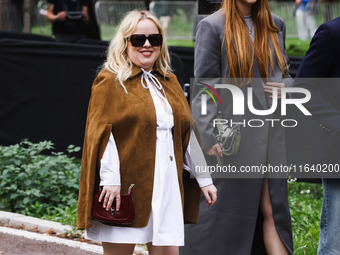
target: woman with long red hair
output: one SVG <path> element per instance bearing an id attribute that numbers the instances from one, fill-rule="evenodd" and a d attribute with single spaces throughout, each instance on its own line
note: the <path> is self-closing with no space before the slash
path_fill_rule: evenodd
<path id="1" fill-rule="evenodd" d="M 252 108 L 263 112 L 270 109 L 281 98 L 281 88 L 292 85 L 292 80 L 288 74 L 288 59 L 285 49 L 285 25 L 283 20 L 270 12 L 268 0 L 224 0 L 220 9 L 200 22 L 197 29 L 195 49 L 195 63 L 194 67 L 195 79 L 192 97 L 192 112 L 200 130 L 203 148 L 212 166 L 216 166 L 216 156 L 223 160 L 225 169 L 236 169 L 234 174 L 221 173 L 213 175 L 219 198 L 214 208 L 200 208 L 199 224 L 192 226 L 186 226 L 186 246 L 179 251 L 183 255 L 202 254 L 223 255 L 228 254 L 237 255 L 260 254 L 293 254 L 293 245 L 287 193 L 287 179 L 281 175 L 257 175 L 253 173 L 241 174 L 241 170 L 286 166 L 285 127 L 279 124 L 280 116 L 279 105 L 277 110 L 267 115 L 256 114 L 244 104 L 244 115 L 237 115 L 233 113 L 234 100 L 238 100 L 229 89 L 221 89 L 215 84 L 234 84 L 235 90 L 243 92 L 244 103 L 251 99 Z M 232 155 L 225 155 L 225 149 L 218 138 L 214 124 L 216 118 L 241 123 L 240 128 L 241 138 L 237 152 Z M 215 88 L 221 103 L 206 95 L 207 88 Z M 268 119 L 276 120 L 268 123 Z"/>

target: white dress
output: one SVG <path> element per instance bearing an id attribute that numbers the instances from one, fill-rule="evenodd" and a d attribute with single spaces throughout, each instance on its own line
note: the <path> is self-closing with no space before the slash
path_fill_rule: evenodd
<path id="1" fill-rule="evenodd" d="M 139 228 L 109 226 L 93 220 L 92 228 L 85 229 L 85 238 L 99 242 L 144 244 L 150 242 L 154 245 L 163 246 L 184 246 L 184 227 L 182 207 L 180 191 L 178 181 L 176 162 L 174 155 L 173 141 L 171 129 L 173 126 L 173 114 L 172 109 L 166 98 L 150 81 L 150 79 L 156 79 L 151 73 L 143 70 L 145 79 L 155 105 L 157 120 L 156 147 L 155 168 L 152 201 L 152 210 L 147 227 Z M 100 177 L 101 181 L 100 185 L 120 185 L 119 163 L 118 152 L 112 133 L 101 161 Z M 197 178 L 201 188 L 212 183 L 211 178 Z"/>

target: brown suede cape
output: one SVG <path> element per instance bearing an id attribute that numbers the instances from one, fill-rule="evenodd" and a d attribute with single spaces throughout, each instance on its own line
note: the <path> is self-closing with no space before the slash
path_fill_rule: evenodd
<path id="1" fill-rule="evenodd" d="M 109 139 L 110 133 L 112 133 L 117 146 L 120 162 L 121 184 L 121 193 L 126 193 L 130 184 L 136 184 L 133 191 L 135 208 L 135 219 L 131 227 L 146 227 L 151 211 L 151 202 L 153 189 L 156 143 L 156 114 L 154 104 L 150 92 L 141 85 L 141 68 L 134 66 L 130 77 L 124 84 L 128 92 L 127 94 L 116 78 L 114 74 L 105 69 L 99 73 L 93 84 L 89 106 L 83 148 L 77 218 L 77 229 L 84 229 L 92 226 L 91 211 L 93 196 L 99 185 L 99 176 L 100 162 Z M 191 127 L 190 109 L 181 87 L 175 75 L 171 73 L 165 75 L 159 70 L 155 69 L 152 73 L 156 76 L 163 86 L 167 97 L 173 111 L 174 121 L 173 137 L 175 157 L 177 166 L 178 178 L 182 201 L 185 223 L 197 223 L 199 203 L 201 194 L 196 180 L 191 178 L 187 171 L 183 171 L 183 157 L 188 145 Z"/>

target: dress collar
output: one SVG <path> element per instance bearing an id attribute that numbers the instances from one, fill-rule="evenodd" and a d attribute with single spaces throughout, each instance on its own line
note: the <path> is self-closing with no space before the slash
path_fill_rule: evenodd
<path id="1" fill-rule="evenodd" d="M 140 74 L 141 73 L 143 73 L 140 67 L 136 65 L 133 65 L 132 70 L 132 72 L 129 78 L 135 77 L 136 76 Z M 157 74 L 158 74 L 165 77 L 170 77 L 170 72 L 167 72 L 167 74 L 163 74 L 165 73 L 163 72 L 158 68 L 153 68 L 153 69 L 151 73 L 157 76 Z"/>

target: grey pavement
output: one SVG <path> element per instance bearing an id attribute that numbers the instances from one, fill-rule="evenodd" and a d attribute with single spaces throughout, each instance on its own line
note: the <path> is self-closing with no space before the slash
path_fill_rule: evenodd
<path id="1" fill-rule="evenodd" d="M 72 227 L 67 225 L 63 225 L 59 223 L 40 219 L 15 213 L 6 212 L 4 211 L 0 211 L 0 223 L 9 225 L 13 227 L 21 227 L 23 224 L 27 230 L 31 230 L 35 228 L 36 227 L 39 232 L 46 232 L 50 230 L 52 228 L 57 234 L 61 234 L 66 232 L 72 230 Z"/>
<path id="2" fill-rule="evenodd" d="M 10 228 L 0 227 L 0 254 L 7 255 L 44 255 L 48 254 L 73 255 L 95 255 L 102 254 L 102 250 L 101 246 L 97 245 L 91 245 L 87 243 L 83 243 L 75 241 L 42 234 L 21 230 Z"/>
<path id="3" fill-rule="evenodd" d="M 62 234 L 73 229 L 68 225 L 63 225 L 59 223 L 14 213 L 0 211 L 0 224 L 6 227 L 0 227 L 0 254 L 12 255 L 27 254 L 42 254 L 69 254 L 76 255 L 80 252 L 79 254 L 87 254 L 89 255 L 102 254 L 102 247 L 98 244 L 92 244 L 84 242 L 76 241 L 44 234 L 44 233 L 52 230 L 58 234 Z M 146 255 L 149 253 L 141 246 L 136 246 L 134 254 Z M 27 249 L 30 245 L 36 251 L 33 253 L 28 251 Z M 14 227 L 23 227 L 27 230 L 17 229 Z M 28 230 L 38 230 L 39 234 Z"/>

